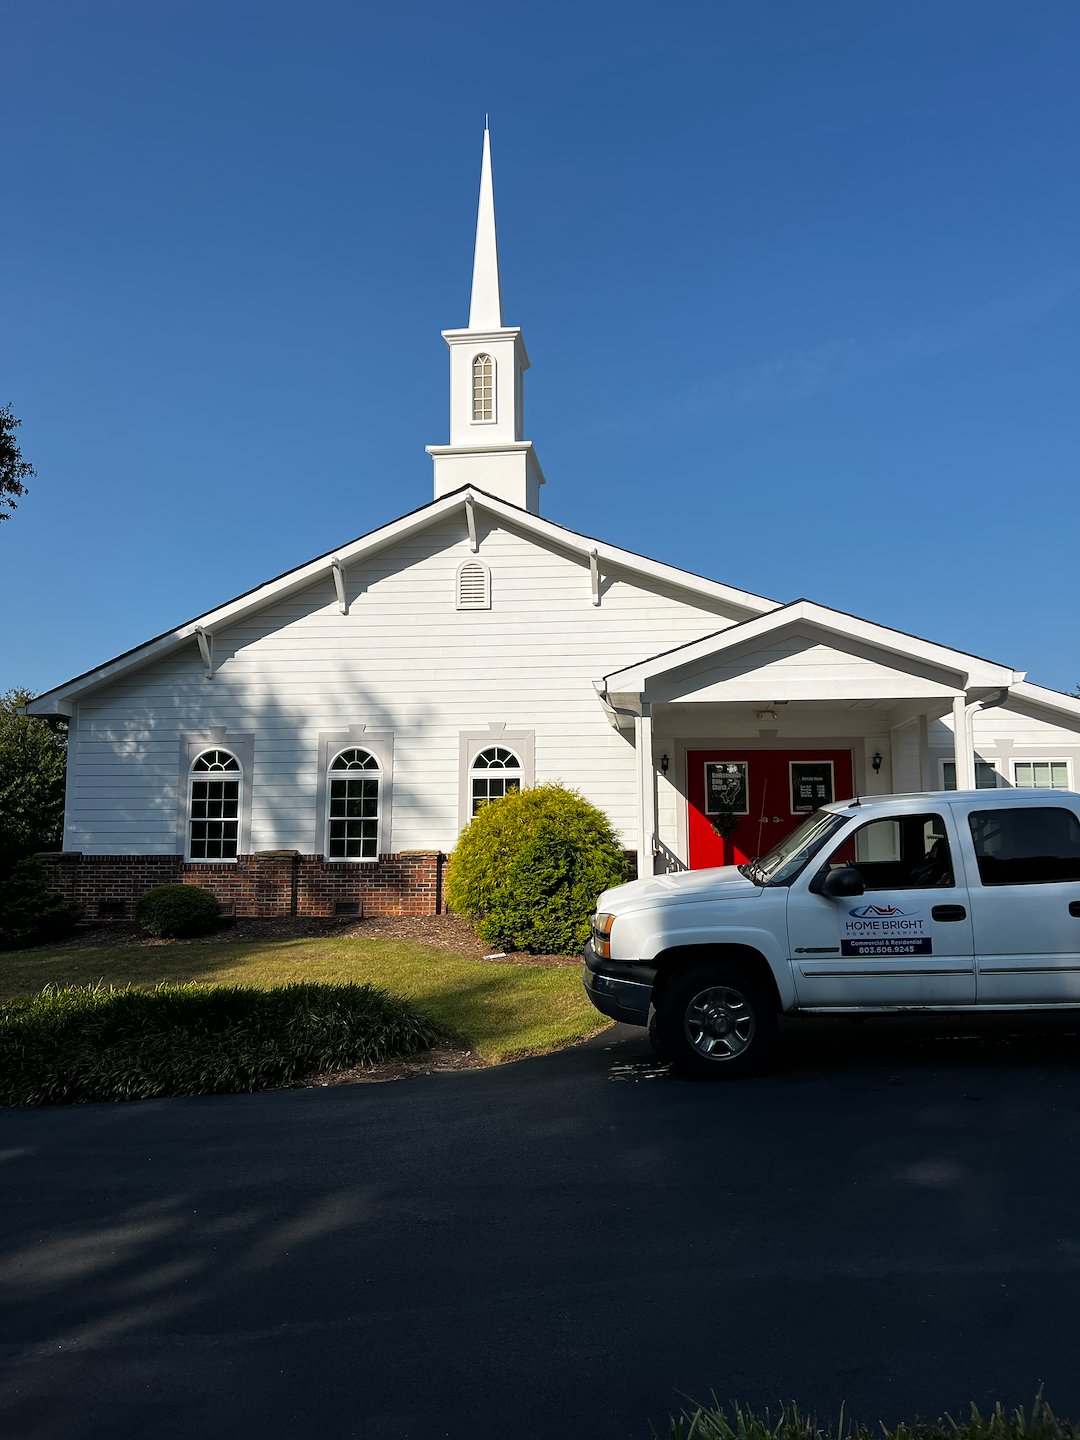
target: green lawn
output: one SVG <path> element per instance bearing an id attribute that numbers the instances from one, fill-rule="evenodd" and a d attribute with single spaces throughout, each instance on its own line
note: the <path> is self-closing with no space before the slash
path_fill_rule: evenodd
<path id="1" fill-rule="evenodd" d="M 432 947 L 391 941 L 337 938 L 251 943 L 175 943 L 159 946 L 123 946 L 76 949 L 55 948 L 0 954 L 0 998 L 37 993 L 46 985 L 83 985 L 101 981 L 110 985 L 150 987 L 162 981 L 271 987 L 291 982 L 367 982 L 414 1002 L 438 1027 L 463 1038 L 483 1059 L 494 1062 L 558 1048 L 594 1033 L 607 1024 L 585 997 L 577 967 L 547 969 L 470 960 Z"/>

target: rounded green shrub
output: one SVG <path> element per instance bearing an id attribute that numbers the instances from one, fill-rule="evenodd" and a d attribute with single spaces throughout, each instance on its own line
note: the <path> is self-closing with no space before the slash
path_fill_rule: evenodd
<path id="1" fill-rule="evenodd" d="M 180 938 L 206 933 L 215 927 L 220 917 L 220 906 L 215 894 L 200 887 L 179 884 L 158 886 L 148 891 L 136 904 L 134 915 L 139 926 L 150 935 L 167 938 Z"/>
<path id="2" fill-rule="evenodd" d="M 588 938 L 590 918 L 599 892 L 625 879 L 625 860 L 616 835 L 606 816 L 577 792 L 553 783 L 509 794 L 484 806 L 462 832 L 451 862 L 447 890 L 449 907 L 470 919 L 483 941 L 503 949 L 556 954 L 578 954 Z"/>

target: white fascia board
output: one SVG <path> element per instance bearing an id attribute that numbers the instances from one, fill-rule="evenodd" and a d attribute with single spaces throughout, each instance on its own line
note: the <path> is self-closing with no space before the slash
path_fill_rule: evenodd
<path id="1" fill-rule="evenodd" d="M 351 566 L 464 508 L 468 496 L 477 507 L 501 518 L 510 529 L 532 535 L 552 547 L 577 556 L 588 567 L 591 551 L 596 550 L 601 567 L 614 566 L 628 573 L 650 578 L 699 596 L 759 614 L 776 608 L 778 603 L 602 543 L 535 515 L 468 485 L 292 570 L 43 694 L 25 707 L 30 714 L 68 714 L 74 699 L 106 683 L 165 656 L 186 643 L 194 643 L 199 627 L 211 634 L 324 577 L 331 581 L 335 559 L 343 566 Z M 521 448 L 531 448 L 531 442 L 521 442 Z"/>
<path id="2" fill-rule="evenodd" d="M 1010 687 L 1010 697 L 1051 711 L 1058 715 L 1066 716 L 1075 723 L 1080 724 L 1080 698 L 1037 685 L 1021 679 Z"/>
<path id="3" fill-rule="evenodd" d="M 280 576 L 77 677 L 49 691 L 27 705 L 27 714 L 69 714 L 71 701 L 93 689 L 167 655 L 185 643 L 195 640 L 200 629 L 212 633 L 237 621 L 275 601 L 322 578 L 331 579 L 335 561 L 344 566 L 403 539 L 463 507 L 465 492 L 455 492 Z"/>
<path id="4" fill-rule="evenodd" d="M 780 602 L 734 588 L 664 563 L 652 560 L 571 530 L 477 490 L 473 492 L 479 506 L 503 519 L 510 528 L 533 535 L 556 548 L 579 557 L 587 567 L 590 563 L 590 556 L 595 550 L 600 568 L 615 567 L 622 571 L 650 578 L 700 597 L 728 604 L 756 616 L 778 609 Z"/>
<path id="5" fill-rule="evenodd" d="M 826 607 L 802 599 L 685 646 L 615 672 L 605 677 L 609 690 L 642 692 L 649 680 L 799 624 L 808 624 L 827 634 L 858 641 L 879 649 L 949 671 L 961 677 L 960 690 L 1011 687 L 1017 673 L 1011 669 Z"/>

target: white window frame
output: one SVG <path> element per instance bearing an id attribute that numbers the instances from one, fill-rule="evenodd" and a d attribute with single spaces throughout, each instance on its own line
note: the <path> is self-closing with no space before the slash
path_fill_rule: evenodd
<path id="1" fill-rule="evenodd" d="M 1064 765 L 1066 772 L 1066 789 L 1073 790 L 1073 769 L 1071 760 L 1063 755 L 1047 756 L 1021 756 L 1010 757 L 1010 780 L 1013 788 L 1021 788 L 1037 793 L 1045 788 L 1034 786 L 1018 786 L 1016 778 L 1016 770 L 1018 765 Z M 1044 787 L 1050 789 L 1057 787 Z"/>
<path id="2" fill-rule="evenodd" d="M 394 737 L 391 731 L 369 729 L 364 723 L 357 723 L 336 731 L 323 731 L 318 733 L 318 776 L 316 796 L 313 852 L 329 864 L 374 864 L 391 852 L 394 752 Z M 376 859 L 357 857 L 328 857 L 329 821 L 329 787 L 330 765 L 339 754 L 350 749 L 367 750 L 378 761 L 380 781 L 378 812 L 378 838 Z"/>
<path id="3" fill-rule="evenodd" d="M 325 815 L 324 820 L 323 857 L 329 864 L 377 864 L 381 856 L 383 784 L 382 766 L 377 753 L 362 743 L 349 744 L 332 752 L 327 762 Z M 355 775 L 376 780 L 375 854 L 367 856 L 330 855 L 330 827 L 334 820 L 346 817 L 333 817 L 331 813 L 331 784 L 334 779 Z M 354 770 L 347 768 L 335 769 L 335 762 L 343 755 L 353 750 L 360 751 L 369 756 L 375 763 L 374 767 L 365 767 Z"/>
<path id="4" fill-rule="evenodd" d="M 192 759 L 188 776 L 184 855 L 186 863 L 235 865 L 241 853 L 244 812 L 244 772 L 242 760 L 228 744 L 207 744 L 198 750 Z M 195 821 L 192 811 L 195 784 L 211 781 L 215 773 L 230 781 L 235 780 L 238 787 L 236 824 L 237 830 L 236 855 L 227 857 L 194 857 L 191 850 L 192 828 Z M 229 755 L 236 763 L 237 769 L 220 771 L 202 770 L 197 772 L 194 767 L 202 756 L 211 752 L 219 752 Z"/>
<path id="5" fill-rule="evenodd" d="M 524 789 L 525 768 L 521 756 L 513 746 L 501 740 L 479 746 L 471 760 L 468 775 L 468 787 L 470 818 L 474 817 L 477 812 L 473 792 L 473 782 L 478 779 L 484 779 L 493 776 L 504 778 L 517 778 L 519 790 Z M 482 754 L 497 748 L 507 751 L 516 762 L 516 766 L 478 767 L 477 762 Z"/>
<path id="6" fill-rule="evenodd" d="M 203 731 L 180 734 L 179 771 L 176 792 L 176 852 L 182 856 L 186 864 L 231 865 L 237 862 L 231 859 L 192 859 L 190 852 L 191 822 L 191 784 L 195 763 L 199 756 L 209 750 L 225 750 L 236 759 L 240 767 L 241 782 L 239 802 L 238 857 L 250 854 L 251 819 L 255 740 L 254 733 L 234 732 L 224 725 L 208 727 Z"/>
<path id="7" fill-rule="evenodd" d="M 472 359 L 470 366 L 470 414 L 472 423 L 484 425 L 497 423 L 497 366 L 495 358 L 490 352 L 478 352 Z M 489 416 L 478 416 L 477 411 L 477 365 L 485 361 L 490 367 L 490 408 L 491 412 Z"/>
<path id="8" fill-rule="evenodd" d="M 471 799 L 471 782 L 474 759 L 484 750 L 496 747 L 504 748 L 515 754 L 520 763 L 520 781 L 522 790 L 530 788 L 535 784 L 535 732 L 531 730 L 510 729 L 503 723 L 491 722 L 486 729 L 480 728 L 459 732 L 459 830 L 464 828 L 472 818 Z"/>
<path id="9" fill-rule="evenodd" d="M 980 786 L 976 784 L 976 789 L 989 790 L 1003 787 L 1005 779 L 997 763 L 992 760 L 976 758 L 975 763 L 977 780 L 978 766 L 983 765 L 988 766 L 995 772 L 995 786 Z M 954 766 L 954 781 L 955 783 L 955 758 L 948 756 L 938 758 L 940 784 L 939 788 L 943 791 L 950 789 L 945 782 L 946 766 Z M 954 783 L 953 790 L 957 789 Z"/>

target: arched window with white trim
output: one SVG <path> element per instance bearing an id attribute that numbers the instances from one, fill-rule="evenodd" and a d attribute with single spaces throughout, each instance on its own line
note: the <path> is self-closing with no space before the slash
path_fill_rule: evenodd
<path id="1" fill-rule="evenodd" d="M 471 815 L 476 815 L 483 806 L 510 793 L 521 790 L 523 781 L 523 768 L 521 760 L 515 752 L 505 747 L 496 745 L 482 750 L 473 758 L 470 768 L 469 777 L 471 804 Z"/>
<path id="2" fill-rule="evenodd" d="M 225 749 L 213 748 L 200 752 L 192 764 L 189 783 L 189 817 L 188 854 L 191 861 L 231 861 L 237 859 L 241 809 L 242 770 L 237 757 Z"/>
<path id="3" fill-rule="evenodd" d="M 495 395 L 494 389 L 495 375 L 495 362 L 490 354 L 480 354 L 474 357 L 472 368 L 472 421 L 493 421 L 495 417 L 494 413 Z"/>
<path id="4" fill-rule="evenodd" d="M 337 753 L 329 764 L 325 854 L 329 860 L 377 861 L 379 853 L 379 829 L 382 773 L 378 758 L 367 749 L 349 748 Z"/>

